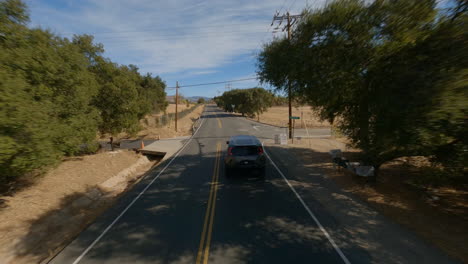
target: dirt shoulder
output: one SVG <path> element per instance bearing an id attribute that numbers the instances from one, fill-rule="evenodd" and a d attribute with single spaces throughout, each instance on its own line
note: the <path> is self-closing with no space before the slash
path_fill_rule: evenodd
<path id="1" fill-rule="evenodd" d="M 37 263 L 53 254 L 58 248 L 75 236 L 109 206 L 122 191 L 128 182 L 113 186 L 104 190 L 98 186 L 117 176 L 125 176 L 127 181 L 133 181 L 149 169 L 156 163 L 132 151 L 121 150 L 92 155 L 70 158 L 38 179 L 31 185 L 9 196 L 1 196 L 4 205 L 0 212 L 0 258 L 3 263 Z"/>
<path id="2" fill-rule="evenodd" d="M 440 248 L 448 254 L 468 264 L 467 236 L 468 232 L 468 191 L 465 185 L 458 188 L 451 187 L 431 188 L 418 188 L 413 185 L 409 184 L 410 180 L 425 172 L 421 168 L 425 161 L 421 158 L 406 158 L 395 160 L 383 165 L 376 184 L 368 184 L 358 177 L 351 175 L 344 169 L 333 169 L 328 150 L 340 148 L 344 152 L 344 156 L 349 158 L 356 154 L 356 150 L 348 149 L 342 141 L 331 139 L 310 139 L 300 141 L 288 146 L 293 153 L 302 160 L 305 166 L 312 166 L 322 168 L 327 175 L 345 191 L 355 195 L 388 218 L 402 225 L 416 233 L 427 241 Z"/>

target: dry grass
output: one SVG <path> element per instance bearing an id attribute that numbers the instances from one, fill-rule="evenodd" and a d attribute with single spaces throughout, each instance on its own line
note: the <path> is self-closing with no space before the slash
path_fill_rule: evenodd
<path id="1" fill-rule="evenodd" d="M 132 151 L 120 151 L 115 153 L 111 152 L 102 153 L 71 158 L 65 160 L 56 168 L 52 169 L 36 181 L 35 184 L 18 192 L 13 196 L 1 197 L 5 200 L 8 207 L 0 212 L 2 219 L 9 220 L 0 222 L 0 231 L 7 227 L 11 219 L 7 216 L 12 208 L 24 208 L 24 213 L 19 214 L 26 219 L 30 219 L 36 213 L 57 205 L 59 199 L 69 193 L 86 191 L 87 186 L 93 186 L 103 181 L 134 163 L 138 159 L 138 155 Z"/>
<path id="2" fill-rule="evenodd" d="M 341 148 L 344 152 L 344 156 L 352 160 L 358 150 L 347 149 L 344 143 L 331 139 L 310 139 L 310 146 L 308 140 L 297 141 L 291 146 L 294 153 L 301 158 L 306 166 L 314 166 L 324 169 L 328 176 L 345 190 L 355 194 L 385 216 L 410 229 L 451 255 L 468 264 L 468 252 L 466 248 L 466 234 L 468 234 L 468 195 L 467 186 L 428 188 L 416 187 L 408 183 L 414 178 L 420 176 L 425 172 L 424 168 L 428 165 L 428 161 L 423 157 L 401 158 L 387 163 L 382 166 L 377 183 L 371 185 L 367 184 L 361 179 L 349 173 L 343 169 L 333 170 L 330 158 L 328 154 L 329 149 Z"/>
<path id="3" fill-rule="evenodd" d="M 56 168 L 52 169 L 43 176 L 37 179 L 29 186 L 13 194 L 0 197 L 4 204 L 0 212 L 0 255 L 1 263 L 34 263 L 48 254 L 48 250 L 53 250 L 60 242 L 70 238 L 66 237 L 55 239 L 51 245 L 40 245 L 34 241 L 45 237 L 43 232 L 34 233 L 49 228 L 51 223 L 44 221 L 54 213 L 66 210 L 71 211 L 69 202 L 80 195 L 132 165 L 141 157 L 136 152 L 123 150 L 116 152 L 109 152 L 66 159 Z M 54 218 L 53 226 L 60 227 L 69 223 L 77 223 L 70 219 Z M 86 214 L 86 218 L 93 220 L 100 212 L 100 207 L 95 210 Z M 34 252 L 35 244 L 39 247 L 51 247 L 43 249 L 39 252 Z M 12 256 L 16 256 L 14 260 L 10 260 Z M 79 216 L 85 212 L 78 212 Z M 54 239 L 51 233 L 50 239 Z M 149 169 L 150 165 L 144 168 Z"/>
<path id="4" fill-rule="evenodd" d="M 175 107 L 176 105 L 172 103 L 170 103 L 166 109 L 166 113 L 168 114 L 171 113 L 175 113 Z M 179 103 L 177 108 L 179 112 L 184 110 L 186 109 L 194 106 L 194 104 L 190 104 L 188 108 L 186 105 L 187 104 L 183 104 Z"/>
<path id="5" fill-rule="evenodd" d="M 157 119 L 165 113 L 151 114 L 147 115 L 143 120 L 140 120 L 140 124 L 142 128 L 137 134 L 136 136 L 130 136 L 126 133 L 121 133 L 116 136 L 114 136 L 114 140 L 118 142 L 121 139 L 149 139 L 172 138 L 174 137 L 191 135 L 191 131 L 193 123 L 200 116 L 204 109 L 204 105 L 199 105 L 189 114 L 182 118 L 178 119 L 178 132 L 175 131 L 175 120 L 170 120 L 169 124 L 163 127 L 157 127 L 154 120 Z M 175 113 L 175 104 L 169 104 L 166 110 L 167 114 L 171 113 Z M 179 112 L 194 106 L 192 103 L 188 108 L 186 105 L 178 104 L 178 110 Z M 110 135 L 106 134 L 106 135 L 101 136 L 101 140 L 109 140 Z"/>
<path id="6" fill-rule="evenodd" d="M 150 122 L 141 122 L 143 129 L 137 134 L 137 138 L 142 139 L 173 138 L 171 137 L 184 136 L 191 135 L 192 130 L 192 126 L 195 120 L 199 118 L 204 109 L 204 105 L 199 105 L 189 114 L 182 118 L 178 120 L 178 132 L 175 131 L 175 120 L 171 120 L 171 121 L 167 126 L 163 127 L 157 127 Z M 168 112 L 175 109 L 175 105 L 171 104 L 168 108 Z M 182 105 L 178 105 L 178 112 L 187 108 L 181 108 Z M 155 115 L 151 115 L 148 117 L 150 119 L 155 117 Z"/>
<path id="7" fill-rule="evenodd" d="M 292 107 L 292 115 L 301 117 L 301 120 L 295 120 L 295 127 L 298 128 L 304 127 L 302 121 L 309 127 L 330 127 L 330 124 L 326 121 L 320 121 L 317 114 L 309 107 L 306 106 L 302 107 Z M 275 106 L 268 109 L 267 111 L 260 115 L 259 121 L 263 123 L 269 124 L 277 126 L 283 127 L 287 126 L 288 122 L 288 106 Z M 258 120 L 256 117 L 251 120 Z"/>

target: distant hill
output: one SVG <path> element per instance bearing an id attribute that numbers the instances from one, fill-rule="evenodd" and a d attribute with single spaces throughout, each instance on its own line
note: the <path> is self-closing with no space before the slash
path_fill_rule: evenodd
<path id="1" fill-rule="evenodd" d="M 199 98 L 202 98 L 206 100 L 204 101 L 208 101 L 212 99 L 213 98 L 201 96 L 193 96 L 189 97 L 185 97 L 192 102 L 197 102 Z"/>
<path id="2" fill-rule="evenodd" d="M 192 96 L 190 97 L 183 97 L 186 99 L 187 99 L 192 102 L 197 102 L 199 98 L 204 98 L 206 102 L 207 101 L 212 99 L 212 98 L 200 96 Z M 170 103 L 175 103 L 175 96 L 166 96 L 166 100 Z M 179 96 L 179 100 L 183 99 L 180 97 Z"/>
<path id="3" fill-rule="evenodd" d="M 175 103 L 175 96 L 166 96 L 166 101 L 168 101 L 170 103 Z"/>

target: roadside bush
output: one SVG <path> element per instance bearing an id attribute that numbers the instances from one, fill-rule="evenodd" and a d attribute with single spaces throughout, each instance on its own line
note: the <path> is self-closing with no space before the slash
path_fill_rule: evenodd
<path id="1" fill-rule="evenodd" d="M 5 0 L 0 2 L 0 182 L 4 182 L 33 171 L 37 171 L 59 161 L 62 156 L 96 152 L 98 147 L 95 141 L 98 133 L 117 133 L 124 132 L 135 133 L 139 128 L 139 120 L 151 111 L 164 111 L 167 106 L 165 88 L 165 84 L 159 77 L 143 76 L 138 72 L 138 68 L 132 65 L 126 66 L 118 65 L 101 56 L 104 51 L 102 44 L 93 44 L 93 37 L 88 35 L 76 36 L 71 40 L 60 37 L 46 30 L 26 27 L 29 19 L 25 4 L 18 0 Z"/>
<path id="2" fill-rule="evenodd" d="M 468 118 L 467 111 L 468 98 L 467 89 L 468 82 L 466 71 L 468 65 L 466 44 L 468 39 L 466 23 L 468 18 L 466 1 L 451 1 L 449 10 L 438 10 L 435 0 L 384 1 L 336 0 L 330 2 L 322 9 L 304 10 L 302 19 L 294 30 L 291 40 L 279 38 L 264 46 L 258 58 L 258 74 L 262 80 L 287 93 L 289 83 L 294 95 L 317 110 L 321 118 L 335 124 L 350 140 L 353 146 L 362 150 L 361 161 L 378 169 L 383 163 L 398 157 L 419 155 L 434 156 L 437 163 L 443 164 L 446 169 L 466 178 Z"/>

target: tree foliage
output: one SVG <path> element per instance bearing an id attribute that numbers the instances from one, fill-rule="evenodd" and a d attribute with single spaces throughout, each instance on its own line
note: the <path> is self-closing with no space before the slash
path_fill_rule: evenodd
<path id="1" fill-rule="evenodd" d="M 76 36 L 71 40 L 60 37 L 46 30 L 27 27 L 28 17 L 25 4 L 18 0 L 5 0 L 0 2 L 0 181 L 42 168 L 55 162 L 63 155 L 74 155 L 82 152 L 84 146 L 92 146 L 99 132 L 104 133 L 134 132 L 138 130 L 138 120 L 151 111 L 164 110 L 167 105 L 165 101 L 165 84 L 159 77 L 143 76 L 138 73 L 138 68 L 132 65 L 126 66 L 118 65 L 103 57 L 103 45 L 93 43 L 93 37 L 88 35 Z"/>
<path id="2" fill-rule="evenodd" d="M 258 116 L 269 108 L 272 104 L 274 96 L 268 91 L 262 88 L 256 87 L 258 88 L 242 89 L 236 89 L 225 92 L 220 96 L 214 98 L 217 105 L 227 111 L 241 113 L 244 117 L 244 115 L 251 116 Z"/>
<path id="3" fill-rule="evenodd" d="M 467 161 L 466 143 L 467 125 L 467 51 L 466 46 L 468 38 L 466 6 L 454 8 L 453 12 L 443 13 L 438 11 L 434 0 L 421 0 L 401 1 L 377 0 L 372 2 L 357 0 L 339 0 L 329 3 L 324 9 L 304 11 L 304 17 L 294 31 L 292 40 L 277 39 L 265 46 L 258 59 L 258 73 L 262 80 L 286 91 L 287 80 L 291 81 L 294 94 L 318 110 L 322 118 L 337 123 L 342 132 L 351 139 L 354 146 L 363 150 L 363 161 L 378 167 L 386 161 L 405 155 L 434 155 L 449 167 L 463 168 Z M 447 160 L 456 160 L 456 164 L 448 164 Z M 457 5 L 463 5 L 463 1 L 457 1 Z"/>

